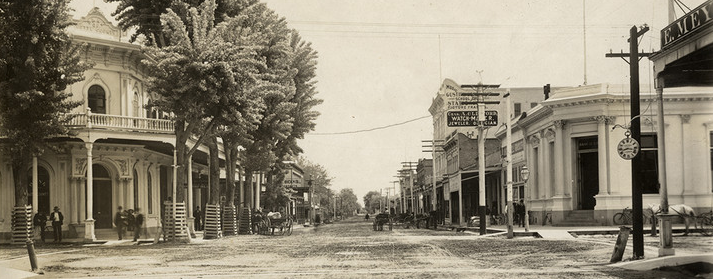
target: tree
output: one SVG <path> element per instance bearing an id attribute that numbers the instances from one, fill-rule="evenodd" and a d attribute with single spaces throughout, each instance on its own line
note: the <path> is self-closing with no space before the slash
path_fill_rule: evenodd
<path id="1" fill-rule="evenodd" d="M 317 204 L 323 207 L 329 205 L 333 204 L 334 193 L 330 188 L 332 179 L 329 175 L 327 170 L 321 165 L 312 162 L 303 157 L 297 157 L 296 163 L 302 168 L 304 175 L 304 180 L 312 179 L 313 197 Z"/>
<path id="2" fill-rule="evenodd" d="M 382 203 L 384 202 L 384 198 L 381 194 L 380 192 L 374 191 L 370 191 L 363 197 L 364 205 L 365 209 L 369 212 L 373 213 L 374 212 L 379 212 L 381 209 Z"/>
<path id="3" fill-rule="evenodd" d="M 202 3 L 198 8 L 189 8 L 190 26 L 185 25 L 181 18 L 171 9 L 161 16 L 164 35 L 170 44 L 162 48 L 156 47 L 149 47 L 145 49 L 150 58 L 143 61 L 149 68 L 147 88 L 161 97 L 148 105 L 172 113 L 176 137 L 176 153 L 178 164 L 178 185 L 182 185 L 185 178 L 185 168 L 190 157 L 206 138 L 210 137 L 226 118 L 240 118 L 241 125 L 233 124 L 239 128 L 248 127 L 259 122 L 259 112 L 263 107 L 262 99 L 263 93 L 274 86 L 258 77 L 258 69 L 266 67 L 255 51 L 261 42 L 256 38 L 261 35 L 254 33 L 234 33 L 239 18 L 230 19 L 216 26 L 214 16 L 216 5 L 214 1 L 209 0 Z M 193 146 L 189 148 L 186 144 L 191 135 L 198 138 Z M 179 191 L 176 198 L 179 202 L 183 200 L 183 191 Z M 236 38 L 242 39 L 243 44 L 235 43 Z"/>
<path id="4" fill-rule="evenodd" d="M 349 216 L 353 216 L 357 210 L 361 209 L 361 205 L 357 203 L 358 199 L 354 193 L 352 188 L 345 188 L 340 190 L 339 195 L 340 200 L 338 202 L 338 212 L 342 212 L 342 215 Z"/>
<path id="5" fill-rule="evenodd" d="M 73 45 L 65 30 L 70 24 L 67 1 L 57 0 L 29 0 L 25 1 L 0 1 L 0 42 L 0 86 L 0 127 L 10 154 L 15 188 L 15 204 L 19 206 L 27 204 L 27 191 L 28 185 L 26 171 L 29 167 L 33 156 L 39 156 L 49 149 L 55 148 L 46 141 L 52 137 L 69 135 L 70 131 L 65 126 L 71 119 L 69 112 L 79 106 L 82 102 L 70 101 L 71 93 L 64 92 L 66 86 L 83 80 L 83 72 L 92 67 L 80 59 L 81 46 Z"/>

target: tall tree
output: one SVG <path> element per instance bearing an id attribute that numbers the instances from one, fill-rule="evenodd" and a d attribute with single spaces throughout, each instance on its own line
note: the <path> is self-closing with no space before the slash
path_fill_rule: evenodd
<path id="1" fill-rule="evenodd" d="M 380 192 L 374 191 L 369 191 L 363 198 L 364 206 L 367 211 L 372 213 L 374 212 L 378 212 L 381 208 L 381 206 L 384 201 L 384 197 L 382 196 Z"/>
<path id="2" fill-rule="evenodd" d="M 265 67 L 263 62 L 256 54 L 257 47 L 237 44 L 231 41 L 234 36 L 242 36 L 246 42 L 255 42 L 255 34 L 233 34 L 237 19 L 231 19 L 216 26 L 214 16 L 216 5 L 214 1 L 209 0 L 202 3 L 198 8 L 189 8 L 190 26 L 186 25 L 178 15 L 170 9 L 161 17 L 163 32 L 170 44 L 162 48 L 150 47 L 145 49 L 151 59 L 143 60 L 149 68 L 148 89 L 161 97 L 148 105 L 172 113 L 175 127 L 178 172 L 183 174 L 189 158 L 205 140 L 213 134 L 227 114 L 239 114 L 246 126 L 253 125 L 259 121 L 258 111 L 262 110 L 261 93 L 273 87 L 268 83 L 251 76 L 258 73 L 258 69 Z M 258 79 L 257 85 L 249 88 L 241 88 L 242 79 Z M 192 147 L 187 146 L 188 139 L 193 136 L 198 138 Z M 236 112 L 235 106 L 248 107 L 248 110 Z M 179 174 L 177 184 L 182 185 L 185 176 Z M 177 200 L 183 201 L 183 194 L 180 190 L 177 195 Z"/>
<path id="3" fill-rule="evenodd" d="M 338 211 L 342 213 L 342 215 L 349 216 L 353 216 L 357 210 L 361 209 L 361 205 L 358 203 L 358 199 L 351 188 L 345 188 L 340 190 L 339 195 L 340 200 L 338 202 Z"/>
<path id="4" fill-rule="evenodd" d="M 72 94 L 64 91 L 67 85 L 83 80 L 83 72 L 91 67 L 80 59 L 80 46 L 73 45 L 64 30 L 71 24 L 66 0 L 28 0 L 26 1 L 4 1 L 0 2 L 0 59 L 0 132 L 4 137 L 12 162 L 12 170 L 15 187 L 15 202 L 17 206 L 27 204 L 27 176 L 25 172 L 28 169 L 33 156 L 40 156 L 45 150 L 53 148 L 46 140 L 51 137 L 67 135 L 71 132 L 65 126 L 72 118 L 67 114 L 82 103 L 69 100 Z"/>
<path id="5" fill-rule="evenodd" d="M 329 175 L 328 171 L 322 166 L 316 163 L 310 161 L 303 157 L 298 157 L 296 163 L 302 168 L 304 175 L 304 180 L 312 179 L 313 197 L 318 205 L 324 206 L 333 204 L 334 193 L 330 188 L 332 179 Z"/>

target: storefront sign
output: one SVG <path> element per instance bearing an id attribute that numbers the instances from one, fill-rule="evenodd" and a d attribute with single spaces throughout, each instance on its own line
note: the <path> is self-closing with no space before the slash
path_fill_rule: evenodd
<path id="1" fill-rule="evenodd" d="M 701 29 L 702 26 L 707 25 L 713 21 L 713 0 L 709 0 L 691 11 L 684 16 L 678 19 L 661 30 L 661 49 L 675 42 L 696 30 Z"/>
<path id="2" fill-rule="evenodd" d="M 478 126 L 481 124 L 485 126 L 497 126 L 498 120 L 497 111 L 492 110 L 484 112 L 485 116 L 484 121 L 479 121 L 478 116 L 478 111 L 474 110 L 467 111 L 447 111 L 447 127 L 461 127 Z"/>

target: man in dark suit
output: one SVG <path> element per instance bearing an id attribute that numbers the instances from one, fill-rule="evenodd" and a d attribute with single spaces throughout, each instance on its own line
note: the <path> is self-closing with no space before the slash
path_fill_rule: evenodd
<path id="1" fill-rule="evenodd" d="M 46 225 L 47 218 L 45 214 L 41 212 L 37 212 L 34 217 L 33 223 L 34 223 L 36 234 L 37 232 L 40 236 L 43 243 L 45 242 L 45 237 L 44 232 Z"/>
<path id="2" fill-rule="evenodd" d="M 135 213 L 136 214 L 134 224 L 134 237 L 133 242 L 135 242 L 138 240 L 144 221 L 144 215 L 140 212 L 140 208 L 136 208 Z"/>
<path id="3" fill-rule="evenodd" d="M 50 216 L 50 218 L 54 232 L 54 242 L 61 242 L 62 240 L 62 232 L 63 216 L 58 206 L 55 206 L 53 211 Z"/>
<path id="4" fill-rule="evenodd" d="M 126 218 L 123 214 L 122 209 L 123 211 L 123 206 L 119 206 L 117 212 L 114 216 L 114 223 L 116 227 L 118 235 L 118 240 L 122 240 L 124 232 L 124 221 Z"/>

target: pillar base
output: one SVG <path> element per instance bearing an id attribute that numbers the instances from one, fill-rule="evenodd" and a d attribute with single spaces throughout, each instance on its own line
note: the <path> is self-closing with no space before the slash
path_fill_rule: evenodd
<path id="1" fill-rule="evenodd" d="M 664 256 L 675 255 L 675 251 L 673 247 L 672 228 L 672 220 L 680 217 L 676 214 L 657 214 L 660 231 L 659 237 L 660 241 L 659 256 Z"/>
<path id="2" fill-rule="evenodd" d="M 188 230 L 191 238 L 196 238 L 195 227 L 194 223 L 195 221 L 195 217 L 189 217 L 187 218 Z"/>
<path id="3" fill-rule="evenodd" d="M 95 230 L 95 225 L 94 227 L 95 220 L 91 219 L 86 219 L 88 220 L 85 220 L 84 242 L 92 242 L 96 241 Z"/>

